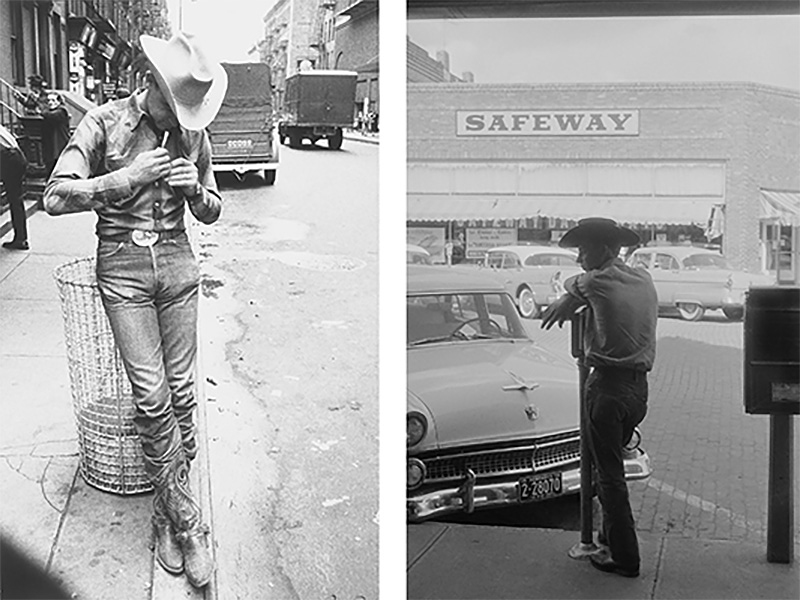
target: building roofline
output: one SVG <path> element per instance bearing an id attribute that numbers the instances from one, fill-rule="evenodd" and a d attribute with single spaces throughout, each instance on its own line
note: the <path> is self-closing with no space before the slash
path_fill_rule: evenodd
<path id="1" fill-rule="evenodd" d="M 489 89 L 497 91 L 515 91 L 531 89 L 542 90 L 608 90 L 609 88 L 626 89 L 641 91 L 663 90 L 750 90 L 800 98 L 800 90 L 752 82 L 715 82 L 610 82 L 562 83 L 515 83 L 511 84 L 495 83 L 418 83 L 408 82 L 409 86 L 421 91 L 439 91 L 449 88 L 456 89 L 462 92 L 473 90 L 482 91 Z"/>

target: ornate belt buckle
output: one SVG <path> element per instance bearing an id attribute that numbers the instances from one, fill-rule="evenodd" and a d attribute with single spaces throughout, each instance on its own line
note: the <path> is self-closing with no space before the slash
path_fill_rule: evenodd
<path id="1" fill-rule="evenodd" d="M 132 241 L 136 246 L 146 247 L 153 246 L 158 240 L 159 236 L 158 232 L 141 230 L 133 230 L 132 235 Z"/>

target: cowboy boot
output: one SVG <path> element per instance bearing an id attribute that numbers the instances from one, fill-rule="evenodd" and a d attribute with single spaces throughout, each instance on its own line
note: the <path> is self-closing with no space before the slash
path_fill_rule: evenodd
<path id="1" fill-rule="evenodd" d="M 210 580 L 214 570 L 214 563 L 208 545 L 207 536 L 209 532 L 207 527 L 201 523 L 200 510 L 191 493 L 188 476 L 188 464 L 182 453 L 168 468 L 166 480 L 166 505 L 167 513 L 174 529 L 183 555 L 184 572 L 192 585 L 199 588 L 205 586 Z"/>
<path id="2" fill-rule="evenodd" d="M 154 512 L 152 519 L 155 536 L 155 552 L 158 563 L 168 572 L 177 575 L 184 572 L 184 563 L 183 554 L 165 507 L 163 489 L 157 489 L 153 500 Z"/>

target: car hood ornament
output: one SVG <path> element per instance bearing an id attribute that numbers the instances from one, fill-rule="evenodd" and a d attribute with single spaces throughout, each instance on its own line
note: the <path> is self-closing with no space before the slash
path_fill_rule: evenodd
<path id="1" fill-rule="evenodd" d="M 515 382 L 514 384 L 503 386 L 503 391 L 522 391 L 527 396 L 527 392 L 540 387 L 540 384 L 535 382 L 530 382 L 519 376 L 511 371 L 506 371 L 508 374 Z M 533 421 L 539 418 L 539 411 L 537 406 L 531 402 L 524 408 L 528 420 Z"/>
<path id="2" fill-rule="evenodd" d="M 522 391 L 526 392 L 540 387 L 540 384 L 535 382 L 530 382 L 510 371 L 506 371 L 510 377 L 514 380 L 514 384 L 503 386 L 503 391 Z"/>

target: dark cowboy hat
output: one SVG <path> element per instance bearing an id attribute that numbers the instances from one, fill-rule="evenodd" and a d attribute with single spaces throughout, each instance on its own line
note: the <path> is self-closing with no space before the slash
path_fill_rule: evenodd
<path id="1" fill-rule="evenodd" d="M 576 226 L 566 232 L 559 242 L 559 246 L 566 248 L 579 246 L 585 241 L 607 242 L 609 245 L 634 246 L 640 243 L 640 239 L 637 233 L 625 227 L 620 226 L 617 222 L 611 219 L 600 217 L 582 218 Z"/>

